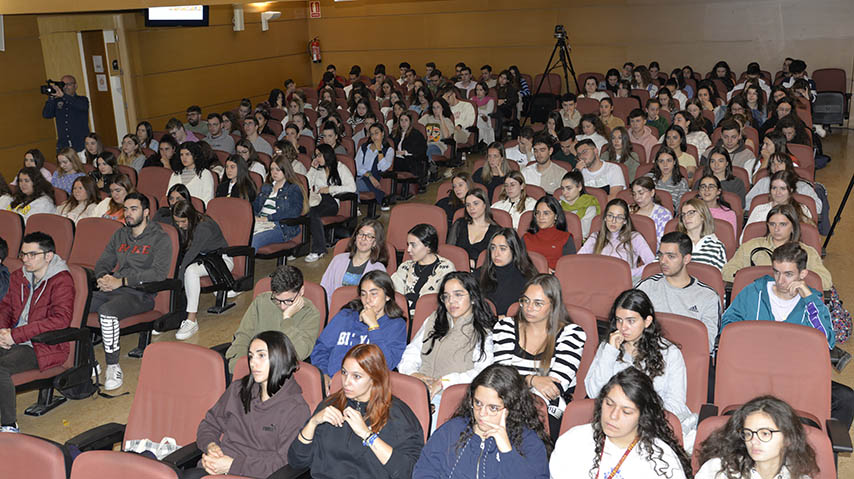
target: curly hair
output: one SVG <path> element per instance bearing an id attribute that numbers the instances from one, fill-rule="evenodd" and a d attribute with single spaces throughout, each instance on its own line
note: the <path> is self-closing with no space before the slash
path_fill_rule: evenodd
<path id="1" fill-rule="evenodd" d="M 435 313 L 436 317 L 431 331 L 424 336 L 423 343 L 431 342 L 429 348 L 425 354 L 431 354 L 436 343 L 446 336 L 450 329 L 449 314 L 445 303 L 441 298 L 447 283 L 452 280 L 459 281 L 468 294 L 471 304 L 472 316 L 472 327 L 474 334 L 471 340 L 480 352 L 479 356 L 481 360 L 486 354 L 486 339 L 489 335 L 497 319 L 488 305 L 485 298 L 482 294 L 478 282 L 472 274 L 467 272 L 451 272 L 444 277 L 440 286 L 439 303 Z"/>
<path id="2" fill-rule="evenodd" d="M 615 386 L 619 386 L 623 392 L 634 404 L 638 411 L 637 435 L 638 439 L 638 453 L 646 458 L 659 477 L 664 477 L 665 472 L 672 466 L 664 459 L 664 450 L 655 443 L 656 439 L 665 443 L 678 458 L 683 471 L 688 479 L 693 477 L 690 457 L 678 442 L 670 425 L 666 418 L 663 402 L 654 389 L 652 378 L 632 366 L 613 376 L 603 388 L 595 400 L 594 413 L 592 424 L 595 448 L 593 464 L 589 475 L 592 479 L 599 467 L 599 463 L 604 447 L 606 436 L 602 428 L 602 403 Z"/>
<path id="3" fill-rule="evenodd" d="M 749 477 L 755 462 L 750 456 L 742 435 L 745 420 L 751 413 L 760 412 L 769 415 L 784 438 L 784 447 L 782 453 L 784 464 L 789 470 L 791 478 L 814 477 L 819 472 L 813 448 L 808 444 L 804 428 L 795 412 L 789 404 L 773 396 L 767 395 L 758 397 L 746 403 L 731 415 L 725 426 L 713 432 L 702 444 L 698 445 L 698 456 L 700 465 L 713 458 L 719 458 L 721 462 L 721 472 L 726 479 Z"/>
<path id="4" fill-rule="evenodd" d="M 646 374 L 652 379 L 664 374 L 664 359 L 662 353 L 671 343 L 664 338 L 661 326 L 655 319 L 655 312 L 651 301 L 645 293 L 638 289 L 630 289 L 621 293 L 614 302 L 609 314 L 609 334 L 605 336 L 604 341 L 607 341 L 611 333 L 617 331 L 616 309 L 627 309 L 640 315 L 642 319 L 652 316 L 652 322 L 643 331 L 635 346 L 635 354 L 633 360 L 633 366 Z M 622 347 L 616 360 L 622 360 L 623 354 Z"/>
<path id="5" fill-rule="evenodd" d="M 525 384 L 524 379 L 515 368 L 506 365 L 492 364 L 479 373 L 472 382 L 459 406 L 452 417 L 463 417 L 468 424 L 461 434 L 456 445 L 456 454 L 459 455 L 464 446 L 474 433 L 474 417 L 473 404 L 475 392 L 479 387 L 493 389 L 502 400 L 507 411 L 506 424 L 506 430 L 512 446 L 520 455 L 524 455 L 521 447 L 523 434 L 525 429 L 532 429 L 544 444 L 548 456 L 553 448 L 552 440 L 546 432 L 535 403 L 534 398 Z"/>

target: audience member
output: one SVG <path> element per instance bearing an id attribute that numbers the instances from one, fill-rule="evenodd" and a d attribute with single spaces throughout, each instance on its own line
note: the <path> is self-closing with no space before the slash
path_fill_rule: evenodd
<path id="1" fill-rule="evenodd" d="M 799 215 L 799 221 L 803 223 L 815 224 L 816 218 L 812 218 L 810 211 L 805 205 L 800 203 L 794 196 L 798 179 L 798 176 L 786 170 L 782 170 L 770 176 L 770 182 L 769 201 L 753 207 L 745 224 L 746 226 L 752 223 L 764 221 L 767 217 L 769 211 L 775 206 L 783 204 L 788 204 L 794 207 Z"/>
<path id="2" fill-rule="evenodd" d="M 524 379 L 511 367 L 495 364 L 484 369 L 467 388 L 466 394 L 451 418 L 430 436 L 413 471 L 412 478 L 419 479 L 442 477 L 453 477 L 457 474 L 462 477 L 497 477 L 501 476 L 524 477 L 532 479 L 545 479 L 549 477 L 547 456 L 551 448 L 551 442 L 538 415 L 534 399 L 527 393 Z"/>
<path id="3" fill-rule="evenodd" d="M 408 114 L 401 114 L 392 131 L 392 140 L 395 147 L 395 158 L 393 170 L 397 172 L 408 172 L 412 174 L 419 186 L 419 190 L 425 191 L 428 180 L 428 165 L 426 151 L 427 147 L 424 135 L 414 126 L 412 116 Z M 404 188 L 410 188 L 405 183 Z"/>
<path id="4" fill-rule="evenodd" d="M 365 273 L 358 282 L 359 297 L 349 302 L 329 320 L 321 332 L 311 353 L 312 364 L 324 374 L 327 390 L 334 374 L 341 369 L 342 360 L 352 346 L 369 343 L 378 346 L 383 352 L 389 369 L 395 369 L 406 347 L 407 331 L 406 313 L 396 304 L 394 286 L 389 276 L 384 270 L 376 270 Z"/>
<path id="5" fill-rule="evenodd" d="M 214 197 L 214 181 L 212 173 L 207 169 L 208 165 L 208 159 L 203 156 L 201 147 L 198 144 L 190 142 L 185 142 L 180 145 L 179 150 L 180 163 L 183 167 L 174 170 L 169 180 L 168 187 L 180 183 L 185 185 L 193 196 L 198 198 L 206 204 Z"/>
<path id="6" fill-rule="evenodd" d="M 714 176 L 718 181 L 721 190 L 730 192 L 738 195 L 744 205 L 746 190 L 744 182 L 733 174 L 733 163 L 730 155 L 725 146 L 720 145 L 710 148 L 705 155 L 702 176 Z M 699 186 L 699 183 L 694 184 Z"/>
<path id="7" fill-rule="evenodd" d="M 187 123 L 185 125 L 185 129 L 193 133 L 197 133 L 203 136 L 209 135 L 209 123 L 201 119 L 202 110 L 198 105 L 191 105 L 186 110 Z"/>
<path id="8" fill-rule="evenodd" d="M 559 112 L 561 116 L 564 126 L 573 129 L 577 128 L 581 120 L 581 114 L 577 109 L 577 96 L 570 92 L 560 98 L 560 108 Z"/>
<path id="9" fill-rule="evenodd" d="M 257 189 L 255 184 L 249 176 L 249 170 L 245 161 L 239 154 L 232 154 L 225 160 L 225 168 L 224 175 L 217 187 L 215 197 L 225 197 L 240 198 L 252 203 L 257 195 Z"/>
<path id="10" fill-rule="evenodd" d="M 74 181 L 71 193 L 66 201 L 56 207 L 56 214 L 71 219 L 76 225 L 82 218 L 97 217 L 96 209 L 99 203 L 99 195 L 94 182 L 91 177 L 85 176 L 81 176 Z"/>
<path id="11" fill-rule="evenodd" d="M 210 113 L 207 117 L 207 125 L 208 131 L 207 135 L 202 141 L 207 142 L 214 150 L 223 151 L 232 155 L 235 151 L 235 141 L 228 132 L 224 130 L 221 115 L 217 113 Z"/>
<path id="12" fill-rule="evenodd" d="M 104 151 L 96 156 L 94 164 L 95 168 L 89 174 L 96 182 L 97 189 L 109 194 L 109 186 L 113 177 L 119 174 L 117 160 L 111 151 Z M 161 142 L 161 146 L 168 145 L 168 140 L 164 139 Z"/>
<path id="13" fill-rule="evenodd" d="M 669 120 L 660 114 L 661 108 L 661 104 L 657 97 L 653 96 L 647 101 L 645 112 L 647 116 L 646 121 L 646 125 L 654 128 L 657 133 L 656 137 L 664 135 L 665 131 L 669 126 Z M 647 158 L 651 157 L 648 153 Z"/>
<path id="14" fill-rule="evenodd" d="M 722 269 L 727 260 L 727 252 L 724 244 L 715 234 L 715 218 L 701 198 L 693 198 L 682 204 L 676 231 L 684 233 L 690 238 L 693 246 L 691 261 L 715 266 L 718 270 Z"/>
<path id="15" fill-rule="evenodd" d="M 682 176 L 681 165 L 677 163 L 677 152 L 667 145 L 663 145 L 655 155 L 654 166 L 651 172 L 645 175 L 654 178 L 656 188 L 670 193 L 673 201 L 673 208 L 677 209 L 681 202 L 682 197 L 689 189 L 687 180 Z M 673 126 L 668 131 L 669 135 L 673 132 Z"/>
<path id="16" fill-rule="evenodd" d="M 4 177 L 0 173 L 0 210 L 5 210 L 9 209 L 9 205 L 14 201 L 14 194 L 8 183 L 6 182 Z"/>
<path id="17" fill-rule="evenodd" d="M 129 177 L 123 174 L 112 176 L 109 185 L 109 196 L 99 202 L 93 212 L 93 216 L 124 222 L 124 213 L 125 215 L 124 203 L 127 195 L 136 191 Z"/>
<path id="18" fill-rule="evenodd" d="M 661 273 L 652 275 L 638 283 L 637 288 L 646 294 L 659 312 L 671 313 L 698 320 L 705 325 L 708 336 L 710 353 L 714 351 L 721 314 L 721 299 L 715 290 L 689 274 L 687 266 L 693 260 L 691 239 L 683 232 L 670 232 L 663 236 L 659 246 L 658 257 Z"/>
<path id="19" fill-rule="evenodd" d="M 585 191 L 584 179 L 582 172 L 576 169 L 567 173 L 563 178 L 561 182 L 561 186 L 560 205 L 564 211 L 571 212 L 580 218 L 582 229 L 582 235 L 584 239 L 589 235 L 593 217 L 600 215 L 600 205 L 596 198 Z"/>
<path id="20" fill-rule="evenodd" d="M 75 292 L 72 276 L 64 260 L 57 255 L 53 238 L 43 232 L 34 232 L 23 237 L 19 255 L 24 266 L 7 277 L 8 295 L 4 289 L 0 309 L 0 432 L 17 432 L 15 388 L 11 376 L 20 372 L 37 369 L 43 371 L 63 364 L 71 350 L 70 343 L 50 344 L 31 342 L 33 337 L 45 332 L 67 328 L 71 324 Z M 5 241 L 0 248 L 7 251 Z M 0 251 L 4 260 L 6 251 Z"/>
<path id="21" fill-rule="evenodd" d="M 617 164 L 609 162 L 603 162 L 599 156 L 599 149 L 591 139 L 582 139 L 576 145 L 576 149 L 578 156 L 578 161 L 577 168 L 581 170 L 582 175 L 585 187 L 597 188 L 601 188 L 612 195 L 626 188 L 626 185 L 622 170 Z"/>
<path id="22" fill-rule="evenodd" d="M 255 219 L 254 233 L 252 239 L 252 247 L 257 249 L 270 244 L 287 242 L 298 235 L 300 231 L 300 226 L 281 224 L 282 220 L 300 217 L 309 211 L 308 199 L 302 183 L 292 169 L 291 160 L 297 156 L 295 150 L 288 144 L 285 149 L 287 152 L 274 158 L 267 181 L 262 187 L 253 204 Z"/>
<path id="23" fill-rule="evenodd" d="M 534 210 L 533 218 L 527 231 L 523 237 L 528 250 L 539 253 L 546 257 L 550 271 L 554 271 L 558 259 L 562 256 L 576 253 L 575 242 L 567 228 L 565 213 L 557 199 L 549 194 L 537 200 Z"/>
<path id="24" fill-rule="evenodd" d="M 122 386 L 123 376 L 119 363 L 120 351 L 120 320 L 154 309 L 155 294 L 146 292 L 139 288 L 143 283 L 161 281 L 167 278 L 172 254 L 172 246 L 168 236 L 156 222 L 149 221 L 150 208 L 148 198 L 140 193 L 129 193 L 124 200 L 124 226 L 115 232 L 95 265 L 96 290 L 92 292 L 89 312 L 98 314 L 107 365 L 104 386 L 105 390 L 115 390 Z"/>
<path id="25" fill-rule="evenodd" d="M 50 181 L 52 186 L 61 189 L 70 195 L 74 181 L 78 178 L 86 175 L 82 164 L 76 152 L 71 148 L 66 148 L 57 152 L 57 160 L 58 168 L 52 176 Z"/>
<path id="26" fill-rule="evenodd" d="M 309 187 L 309 225 L 311 233 L 311 251 L 305 258 L 305 262 L 313 262 L 319 259 L 326 253 L 326 236 L 322 217 L 335 215 L 339 209 L 341 200 L 336 199 L 334 195 L 356 192 L 356 184 L 352 174 L 346 164 L 339 162 L 331 146 L 324 144 L 320 144 L 315 151 L 311 169 L 306 176 Z"/>
<path id="27" fill-rule="evenodd" d="M 554 143 L 549 135 L 539 135 L 534 138 L 532 147 L 534 155 L 535 163 L 521 169 L 527 184 L 538 186 L 544 189 L 547 194 L 552 195 L 560 186 L 561 179 L 568 172 L 564 168 L 551 161 L 551 156 L 554 151 Z"/>
<path id="28" fill-rule="evenodd" d="M 631 269 L 633 283 L 640 279 L 644 265 L 655 260 L 654 255 L 644 237 L 638 232 L 633 227 L 628 204 L 622 199 L 616 198 L 608 202 L 603 212 L 601 226 L 599 232 L 592 232 L 577 254 L 602 254 L 622 259 L 628 263 Z"/>
<path id="29" fill-rule="evenodd" d="M 437 230 L 431 225 L 421 223 L 410 229 L 407 235 L 407 252 L 411 259 L 403 262 L 391 276 L 396 291 L 404 295 L 408 300 L 410 317 L 414 314 L 417 299 L 426 294 L 438 294 L 440 291 L 439 287 L 446 275 L 455 271 L 454 264 L 449 260 L 437 254 L 439 242 Z"/>
<path id="30" fill-rule="evenodd" d="M 248 116 L 243 121 L 244 139 L 251 143 L 254 148 L 257 152 L 264 153 L 272 157 L 273 155 L 272 145 L 267 140 L 260 136 L 259 125 L 258 120 L 252 116 Z"/>
<path id="31" fill-rule="evenodd" d="M 459 76 L 459 81 L 453 85 L 460 90 L 460 92 L 464 94 L 464 98 L 466 99 L 470 97 L 470 92 L 476 88 L 477 83 L 472 80 L 472 73 L 470 67 L 464 66 L 460 69 Z"/>
<path id="32" fill-rule="evenodd" d="M 180 144 L 187 142 L 198 142 L 199 140 L 193 133 L 192 131 L 187 131 L 183 123 L 178 119 L 173 117 L 166 123 L 166 129 L 171 136 Z"/>
<path id="33" fill-rule="evenodd" d="M 534 161 L 533 147 L 534 131 L 531 127 L 527 127 L 522 128 L 517 139 L 517 145 L 506 150 L 506 158 L 517 162 L 520 166 L 522 168 L 526 167 L 530 162 Z"/>
<path id="34" fill-rule="evenodd" d="M 560 161 L 568 163 L 574 168 L 575 168 L 578 161 L 576 154 L 576 138 L 575 131 L 573 128 L 565 127 L 557 131 L 557 147 L 551 157 L 553 161 Z"/>
<path id="35" fill-rule="evenodd" d="M 599 86 L 596 81 L 596 77 L 590 76 L 585 79 L 583 86 L 583 93 L 577 96 L 580 98 L 590 98 L 598 101 L 603 98 L 607 98 L 609 96 L 603 91 L 597 91 Z"/>
<path id="36" fill-rule="evenodd" d="M 116 163 L 119 165 L 130 166 L 134 168 L 137 172 L 142 169 L 146 159 L 143 153 L 142 153 L 138 138 L 132 134 L 126 134 L 123 138 L 120 147 L 120 153 Z"/>
<path id="37" fill-rule="evenodd" d="M 333 121 L 325 121 L 320 128 L 321 134 L 319 140 L 319 144 L 325 144 L 333 148 L 336 155 L 349 155 L 347 150 L 341 142 L 341 137 L 339 133 L 338 127 Z"/>
<path id="38" fill-rule="evenodd" d="M 604 385 L 591 395 L 596 396 L 592 423 L 576 426 L 559 437 L 550 461 L 551 476 L 556 479 L 584 477 L 606 478 L 609 474 L 616 477 L 665 477 L 676 479 L 691 477 L 691 466 L 690 457 L 680 445 L 667 423 L 665 409 L 669 410 L 668 397 L 660 397 L 658 382 L 634 367 L 629 367 L 602 382 Z"/>
<path id="39" fill-rule="evenodd" d="M 458 171 L 451 179 L 451 189 L 447 196 L 437 201 L 436 205 L 445 211 L 447 217 L 448 229 L 452 224 L 456 211 L 464 207 L 465 203 L 465 198 L 473 188 L 472 180 L 468 173 L 463 171 Z"/>
<path id="40" fill-rule="evenodd" d="M 446 101 L 450 108 L 455 124 L 453 137 L 457 144 L 463 144 L 467 143 L 472 133 L 469 129 L 475 125 L 476 117 L 476 112 L 474 107 L 469 101 L 462 101 L 458 98 L 456 89 L 449 85 L 447 85 L 439 91 L 439 96 Z M 475 84 L 472 81 L 471 85 L 473 89 Z"/>
<path id="41" fill-rule="evenodd" d="M 461 247 L 468 253 L 470 268 L 472 271 L 476 264 L 478 256 L 487 249 L 490 237 L 500 228 L 493 219 L 488 198 L 483 190 L 476 188 L 468 192 L 465 198 L 465 207 L 463 216 L 454 222 L 448 233 L 447 244 Z"/>
<path id="42" fill-rule="evenodd" d="M 511 171 L 506 176 L 503 182 L 504 187 L 499 197 L 499 201 L 495 202 L 491 208 L 508 212 L 511 218 L 513 227 L 517 229 L 521 217 L 524 212 L 534 210 L 536 203 L 536 199 L 527 195 L 525 179 L 520 171 Z"/>
<path id="43" fill-rule="evenodd" d="M 644 176 L 636 179 L 631 183 L 631 190 L 634 203 L 631 207 L 631 214 L 637 214 L 651 218 L 655 224 L 656 236 L 656 241 L 659 242 L 664 233 L 665 226 L 673 217 L 669 209 L 661 205 L 660 201 L 655 195 L 655 182 L 649 177 Z"/>
<path id="44" fill-rule="evenodd" d="M 599 120 L 605 127 L 609 131 L 619 127 L 625 127 L 625 124 L 623 120 L 613 115 L 613 100 L 609 97 L 605 97 L 599 100 Z"/>
<path id="45" fill-rule="evenodd" d="M 453 113 L 451 111 L 450 107 L 444 99 L 439 97 L 432 100 L 431 105 L 431 110 L 423 114 L 418 123 L 424 125 L 427 134 L 427 154 L 428 158 L 444 155 L 447 150 L 449 145 L 444 140 L 451 141 L 454 131 Z"/>
<path id="46" fill-rule="evenodd" d="M 328 397 L 320 404 L 293 442 L 288 453 L 288 464 L 295 468 L 310 468 L 314 477 L 336 477 L 345 476 L 357 479 L 371 479 L 409 477 L 424 445 L 424 434 L 418 419 L 405 402 L 392 395 L 389 383 L 390 371 L 381 349 L 373 344 L 361 344 L 353 347 L 344 357 L 341 369 L 342 389 Z M 366 455 L 366 448 L 370 450 L 370 455 Z"/>
<path id="47" fill-rule="evenodd" d="M 695 105 L 688 104 L 688 110 L 677 111 L 673 116 L 673 126 L 679 126 L 685 134 L 685 140 L 688 145 L 692 145 L 696 148 L 697 152 L 703 152 L 712 146 L 708 135 L 703 128 L 703 124 L 701 120 L 697 119 L 690 113 L 690 109 L 697 108 Z M 693 176 L 693 171 L 690 167 L 686 166 L 690 172 L 689 176 Z M 696 159 L 694 162 L 696 169 Z"/>
<path id="48" fill-rule="evenodd" d="M 259 155 L 252 144 L 252 143 L 245 139 L 237 141 L 235 149 L 236 154 L 242 157 L 247 164 L 250 172 L 256 173 L 263 178 L 267 177 L 269 173 L 269 166 L 265 162 L 261 160 Z"/>
<path id="49" fill-rule="evenodd" d="M 16 177 L 17 183 L 17 190 L 14 194 L 11 202 L 7 208 L 7 210 L 15 212 L 22 216 L 25 223 L 31 215 L 41 213 L 54 213 L 55 207 L 53 198 L 54 196 L 53 186 L 42 176 L 36 168 L 32 167 L 23 167 L 18 173 Z"/>
<path id="50" fill-rule="evenodd" d="M 655 134 L 656 130 L 655 127 L 647 125 L 647 117 L 643 110 L 639 109 L 634 109 L 628 114 L 629 123 L 628 136 L 630 144 L 635 143 L 642 146 L 645 152 L 645 158 L 651 158 L 652 154 L 652 147 L 659 142 L 657 139 L 659 135 Z"/>
<path id="51" fill-rule="evenodd" d="M 375 219 L 366 219 L 361 221 L 350 238 L 347 245 L 347 252 L 338 254 L 333 257 L 323 275 L 321 282 L 327 296 L 327 303 L 331 304 L 332 293 L 341 286 L 357 286 L 364 275 L 375 270 L 386 271 L 389 260 L 385 239 L 385 229 L 382 223 Z"/>
<path id="52" fill-rule="evenodd" d="M 505 179 L 511 171 L 508 161 L 505 155 L 504 145 L 499 142 L 494 142 L 489 144 L 486 150 L 486 160 L 481 168 L 477 169 L 472 176 L 472 180 L 477 183 L 484 185 L 487 190 L 487 197 L 491 199 L 496 188 L 505 184 Z"/>
<path id="53" fill-rule="evenodd" d="M 358 191 L 374 193 L 376 200 L 384 210 L 390 209 L 385 199 L 386 192 L 381 188 L 380 183 L 382 173 L 390 169 L 395 156 L 393 147 L 388 142 L 385 131 L 380 124 L 372 124 L 369 128 L 370 140 L 359 147 L 355 155 L 356 177 L 356 186 Z"/>
<path id="54" fill-rule="evenodd" d="M 525 284 L 538 273 L 529 256 L 524 244 L 519 238 L 514 228 L 501 228 L 491 237 L 488 251 L 484 256 L 484 263 L 473 273 L 479 282 L 483 295 L 492 302 L 498 315 L 504 315 L 509 307 L 518 300 Z"/>
<path id="55" fill-rule="evenodd" d="M 737 218 L 737 216 L 731 205 L 722 196 L 723 191 L 721 181 L 713 174 L 704 174 L 700 179 L 697 185 L 699 192 L 697 197 L 703 201 L 714 219 L 721 219 L 728 222 L 733 227 L 733 232 L 737 234 L 741 218 Z"/>
<path id="56" fill-rule="evenodd" d="M 770 156 L 767 166 L 768 174 L 755 181 L 749 192 L 746 194 L 744 205 L 749 206 L 754 198 L 760 195 L 768 193 L 770 189 L 771 176 L 775 173 L 785 170 L 788 171 L 797 178 L 795 192 L 810 197 L 815 202 L 817 211 L 822 211 L 823 203 L 817 194 L 815 189 L 811 183 L 805 179 L 799 176 L 793 165 L 791 157 L 785 153 L 775 153 Z"/>
<path id="57" fill-rule="evenodd" d="M 169 134 L 165 134 L 160 139 L 157 152 L 146 159 L 143 168 L 150 167 L 161 167 L 173 170 L 176 168 L 181 168 L 181 164 L 179 159 L 178 150 L 179 145 L 175 139 Z"/>
<path id="58" fill-rule="evenodd" d="M 94 164 L 96 156 L 103 151 L 103 147 L 99 134 L 95 132 L 90 132 L 84 139 L 84 148 L 78 152 L 78 156 L 83 164 Z"/>
<path id="59" fill-rule="evenodd" d="M 695 158 L 687 152 L 688 146 L 685 130 L 675 122 L 675 114 L 674 116 L 674 123 L 666 131 L 662 140 L 662 146 L 667 146 L 672 150 L 679 167 L 684 167 L 687 174 L 687 179 L 690 179 L 697 167 L 697 162 Z"/>
<path id="60" fill-rule="evenodd" d="M 587 139 L 593 140 L 598 153 L 607 143 L 608 132 L 603 124 L 596 115 L 590 114 L 586 114 L 582 116 L 579 128 L 581 134 L 577 134 L 576 139 L 580 141 Z"/>
<path id="61" fill-rule="evenodd" d="M 496 110 L 495 99 L 489 95 L 489 87 L 483 82 L 475 84 L 474 91 L 475 93 L 471 100 L 477 108 L 477 113 L 476 125 L 479 135 L 479 141 L 487 145 L 494 143 L 496 136 L 496 132 L 492 124 L 493 117 Z"/>

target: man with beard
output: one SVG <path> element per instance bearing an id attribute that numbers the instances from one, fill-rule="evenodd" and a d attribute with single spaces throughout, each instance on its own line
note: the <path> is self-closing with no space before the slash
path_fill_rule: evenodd
<path id="1" fill-rule="evenodd" d="M 187 121 L 186 129 L 194 133 L 199 133 L 206 136 L 209 132 L 208 122 L 204 121 L 201 116 L 202 112 L 200 107 L 197 105 L 192 105 L 186 109 Z"/>
<path id="2" fill-rule="evenodd" d="M 115 232 L 96 264 L 94 272 L 97 279 L 97 290 L 93 292 L 89 312 L 97 313 L 99 317 L 107 366 L 104 386 L 107 391 L 121 387 L 123 380 L 119 360 L 120 320 L 154 309 L 155 294 L 136 290 L 143 283 L 161 281 L 167 278 L 172 251 L 172 246 L 168 236 L 158 223 L 149 221 L 149 201 L 145 195 L 135 192 L 127 195 L 124 204 L 124 217 L 126 226 Z"/>

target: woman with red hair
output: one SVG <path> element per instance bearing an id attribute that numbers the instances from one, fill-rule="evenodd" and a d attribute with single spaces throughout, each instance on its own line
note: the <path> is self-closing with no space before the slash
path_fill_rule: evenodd
<path id="1" fill-rule="evenodd" d="M 312 477 L 317 479 L 346 477 L 355 478 L 409 478 L 424 444 L 423 431 L 417 418 L 405 403 L 391 394 L 390 373 L 381 349 L 372 343 L 353 346 L 344 357 L 341 369 L 342 389 L 328 397 L 321 403 L 293 442 L 288 453 L 288 464 L 295 468 L 310 468 Z"/>

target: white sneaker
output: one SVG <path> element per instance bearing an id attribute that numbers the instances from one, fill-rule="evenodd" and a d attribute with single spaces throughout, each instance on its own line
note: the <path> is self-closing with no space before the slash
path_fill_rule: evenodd
<path id="1" fill-rule="evenodd" d="M 176 333 L 176 339 L 181 340 L 185 340 L 191 337 L 197 333 L 199 329 L 197 321 L 183 320 L 178 331 Z"/>
<path id="2" fill-rule="evenodd" d="M 123 383 L 123 374 L 120 365 L 117 364 L 113 365 L 107 365 L 104 387 L 105 390 L 109 391 L 117 389 L 121 387 Z"/>
<path id="3" fill-rule="evenodd" d="M 227 298 L 231 299 L 236 297 L 243 293 L 240 291 L 229 290 L 227 293 Z"/>
<path id="4" fill-rule="evenodd" d="M 20 432 L 17 424 L 16 422 L 14 426 L 0 426 L 0 432 L 14 433 L 18 433 Z"/>
<path id="5" fill-rule="evenodd" d="M 311 263 L 315 262 L 321 258 L 324 254 L 325 253 L 309 253 L 304 259 L 306 263 Z"/>
<path id="6" fill-rule="evenodd" d="M 101 371 L 101 369 L 100 364 L 96 361 L 94 367 L 93 365 L 91 377 L 95 377 L 100 375 Z"/>
<path id="7" fill-rule="evenodd" d="M 287 257 L 287 261 L 292 261 L 296 260 L 296 256 L 294 255 L 290 255 L 288 256 Z"/>
<path id="8" fill-rule="evenodd" d="M 152 333 L 153 336 L 158 336 L 164 333 L 160 332 L 162 331 L 155 330 L 153 329 L 151 333 Z"/>
<path id="9" fill-rule="evenodd" d="M 825 129 L 824 129 L 823 125 L 818 125 L 818 124 L 813 126 L 815 131 L 821 138 L 825 138 L 826 134 L 827 134 Z"/>

